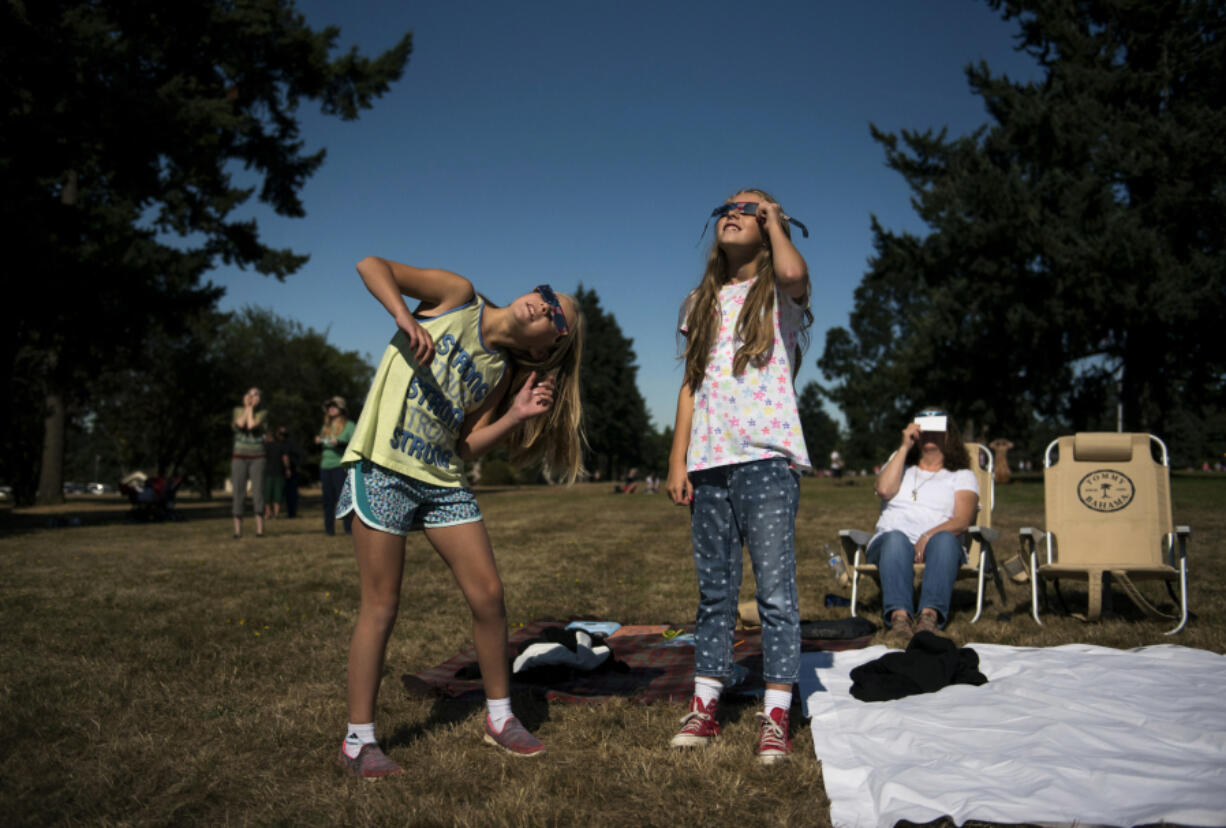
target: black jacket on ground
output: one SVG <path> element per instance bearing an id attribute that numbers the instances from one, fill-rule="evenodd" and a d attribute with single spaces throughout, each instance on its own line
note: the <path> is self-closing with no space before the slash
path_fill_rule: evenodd
<path id="1" fill-rule="evenodd" d="M 854 682 L 850 692 L 853 697 L 866 702 L 892 700 L 915 694 L 932 692 L 953 684 L 983 685 L 988 680 L 978 669 L 978 654 L 970 648 L 958 648 L 951 640 L 923 630 L 913 636 L 905 651 L 889 653 L 877 659 L 854 668 L 849 675 Z"/>

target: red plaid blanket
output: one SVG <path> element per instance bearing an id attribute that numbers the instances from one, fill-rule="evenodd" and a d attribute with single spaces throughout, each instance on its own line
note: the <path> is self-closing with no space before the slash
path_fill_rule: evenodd
<path id="1" fill-rule="evenodd" d="M 570 703 L 596 701 L 615 696 L 625 696 L 647 704 L 661 699 L 677 701 L 687 701 L 693 693 L 693 646 L 674 642 L 657 633 L 642 635 L 616 635 L 605 640 L 612 650 L 612 662 L 606 662 L 606 668 L 589 673 L 573 671 L 547 685 L 524 682 L 512 674 L 511 690 L 541 693 L 549 701 Z M 432 668 L 402 677 L 406 690 L 412 694 L 457 698 L 483 692 L 480 678 L 476 676 L 476 658 L 474 649 L 469 649 Z M 745 669 L 745 679 L 725 692 L 729 695 L 760 695 L 764 689 L 760 631 L 736 631 L 734 641 L 734 662 Z M 508 640 L 513 654 L 522 642 L 538 638 L 547 627 L 565 627 L 568 621 L 543 620 L 530 623 L 512 633 Z M 834 640 L 802 640 L 804 651 L 857 649 L 868 645 L 871 635 L 858 638 Z M 692 633 L 692 626 L 682 628 Z"/>

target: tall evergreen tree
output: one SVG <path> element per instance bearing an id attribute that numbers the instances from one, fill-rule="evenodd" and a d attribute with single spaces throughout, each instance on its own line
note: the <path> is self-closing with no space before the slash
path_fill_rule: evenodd
<path id="1" fill-rule="evenodd" d="M 597 293 L 580 285 L 574 296 L 585 318 L 585 335 L 581 371 L 581 394 L 588 447 L 584 463 L 590 471 L 600 471 L 607 479 L 624 468 L 641 465 L 649 456 L 644 451 L 644 442 L 652 432 L 645 402 L 637 387 L 637 364 L 632 340 L 624 335 L 615 318 L 601 308 Z"/>
<path id="2" fill-rule="evenodd" d="M 339 29 L 311 30 L 289 0 L 54 0 L 0 4 L 0 190 L 0 216 L 11 240 L 10 257 L 21 263 L 22 284 L 33 293 L 0 337 L 0 382 L 11 388 L 16 377 L 38 378 L 19 387 L 30 395 L 18 409 L 27 418 L 46 421 L 38 499 L 59 500 L 65 413 L 87 397 L 91 378 L 101 369 L 127 361 L 153 321 L 174 321 L 216 301 L 217 291 L 200 285 L 201 276 L 218 260 L 284 279 L 307 261 L 305 256 L 264 246 L 254 220 L 235 219 L 232 212 L 254 194 L 281 216 L 304 215 L 298 191 L 324 160 L 324 152 L 305 153 L 295 114 L 302 99 L 318 101 L 325 114 L 354 119 L 400 77 L 411 50 L 410 34 L 376 59 L 363 58 L 355 49 L 331 59 Z M 0 425 L 4 436 L 30 431 L 29 422 L 11 423 L 12 405 Z M 238 164 L 247 169 L 241 185 L 231 177 Z M 20 477 L 21 469 L 0 468 L 0 474 Z"/>
<path id="3" fill-rule="evenodd" d="M 820 387 L 817 382 L 810 381 L 804 385 L 798 397 L 798 412 L 806 448 L 814 469 L 821 469 L 827 466 L 831 452 L 835 449 L 839 439 L 838 423 L 825 411 Z"/>
<path id="4" fill-rule="evenodd" d="M 889 232 L 873 220 L 875 255 L 859 288 L 849 330 L 832 329 L 818 366 L 838 383 L 828 392 L 846 414 L 852 439 L 885 447 L 905 412 L 928 401 L 949 404 L 975 437 L 991 432 L 1024 439 L 1038 428 L 1115 428 L 1118 411 L 1125 429 L 1177 435 L 1183 455 L 1210 451 L 1216 414 L 1226 407 L 1226 342 L 1211 327 L 1226 311 L 1226 145 L 1220 140 L 1226 125 L 1226 10 L 1213 0 L 988 0 L 1019 27 L 1018 46 L 1036 59 L 1043 78 L 1023 84 L 993 73 L 984 62 L 966 69 L 970 87 L 983 99 L 992 123 L 970 135 L 950 140 L 944 132 L 871 133 L 885 148 L 888 165 L 906 177 L 928 236 Z"/>

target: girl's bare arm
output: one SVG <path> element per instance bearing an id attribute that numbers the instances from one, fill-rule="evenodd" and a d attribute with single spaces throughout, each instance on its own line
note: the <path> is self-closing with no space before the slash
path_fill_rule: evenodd
<path id="1" fill-rule="evenodd" d="M 358 272 L 368 290 L 390 314 L 409 339 L 411 350 L 420 366 L 426 366 L 433 360 L 434 344 L 428 333 L 417 323 L 405 301 L 406 296 L 417 299 L 419 303 L 417 310 L 429 314 L 443 311 L 462 305 L 472 299 L 474 292 L 473 286 L 466 278 L 450 271 L 432 268 L 419 268 L 370 255 L 357 264 Z"/>

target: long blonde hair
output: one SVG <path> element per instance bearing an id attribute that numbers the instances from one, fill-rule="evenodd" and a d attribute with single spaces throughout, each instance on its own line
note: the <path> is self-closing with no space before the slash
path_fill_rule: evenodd
<path id="1" fill-rule="evenodd" d="M 320 437 L 338 437 L 343 431 L 348 422 L 347 414 L 344 409 L 338 408 L 339 412 L 336 417 L 331 417 L 326 413 L 326 409 L 320 432 Z"/>
<path id="2" fill-rule="evenodd" d="M 499 405 L 499 416 L 508 409 L 532 372 L 536 371 L 538 382 L 548 376 L 555 378 L 554 402 L 550 409 L 542 415 L 524 421 L 509 434 L 507 443 L 512 463 L 526 466 L 540 461 L 546 480 L 558 479 L 570 484 L 585 473 L 582 464 L 582 450 L 585 440 L 583 430 L 579 380 L 585 322 L 578 304 L 572 296 L 558 293 L 570 301 L 574 318 L 569 321 L 569 332 L 557 343 L 544 360 L 534 361 L 528 353 L 509 348 L 512 376 L 511 384 Z"/>
<path id="3" fill-rule="evenodd" d="M 715 338 L 722 321 L 718 293 L 732 278 L 727 256 L 720 247 L 717 233 L 709 252 L 704 273 L 698 286 L 691 294 L 686 306 L 684 322 L 688 330 L 683 355 L 685 362 L 685 382 L 694 393 L 701 386 Z M 769 237 L 764 237 L 764 244 L 753 260 L 755 279 L 736 322 L 735 333 L 741 344 L 734 355 L 733 376 L 741 376 L 750 362 L 760 369 L 769 361 L 774 340 L 773 314 L 775 309 L 776 283 Z M 808 329 L 814 318 L 806 306 L 801 336 L 793 365 L 793 376 L 799 367 L 800 355 L 808 346 Z M 738 189 L 734 194 L 751 193 L 766 201 L 778 203 L 772 196 L 759 188 Z M 791 239 L 788 221 L 781 224 L 786 235 Z"/>

